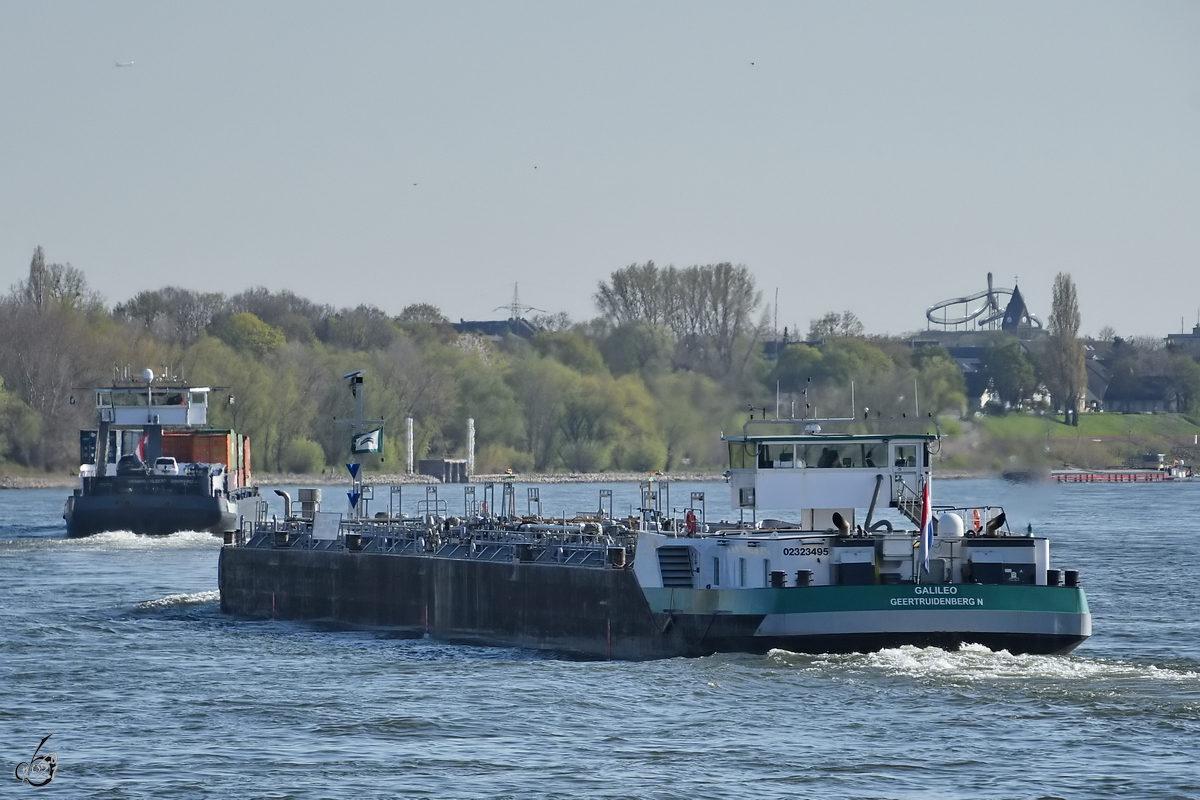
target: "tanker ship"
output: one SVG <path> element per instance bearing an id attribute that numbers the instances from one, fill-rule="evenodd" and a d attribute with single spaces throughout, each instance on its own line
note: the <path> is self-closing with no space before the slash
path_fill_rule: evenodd
<path id="1" fill-rule="evenodd" d="M 119 374 L 112 385 L 88 390 L 95 397 L 98 428 L 80 431 L 80 485 L 66 501 L 63 515 L 69 536 L 76 537 L 108 531 L 130 531 L 140 534 L 164 535 L 186 530 L 220 534 L 238 529 L 243 514 L 254 514 L 258 492 L 251 484 L 250 439 L 229 430 L 207 429 L 208 397 L 215 387 L 191 386 L 178 379 L 157 378 L 150 369 L 138 375 Z"/>
<path id="2" fill-rule="evenodd" d="M 859 652 L 908 645 L 955 649 L 970 643 L 1017 653 L 1068 653 L 1091 634 L 1091 617 L 1077 571 L 1052 568 L 1048 538 L 1009 530 L 1005 511 L 998 506 L 944 507 L 931 504 L 931 451 L 940 441 L 933 420 L 921 431 L 909 420 L 763 420 L 747 423 L 740 436 L 726 437 L 730 458 L 728 481 L 737 522 L 709 523 L 697 492 L 682 513 L 673 513 L 662 495 L 670 486 L 652 480 L 643 485 L 641 510 L 622 520 L 605 511 L 555 519 L 517 512 L 513 484 L 486 484 L 480 504 L 467 486 L 461 516 L 433 494 L 410 519 L 393 506 L 372 516 L 363 501 L 372 493 L 353 485 L 348 512 L 322 511 L 311 489 L 297 510 L 288 497 L 283 518 L 268 518 L 265 507 L 240 530 L 227 536 L 218 561 L 221 604 L 224 613 L 369 628 L 463 643 L 533 648 L 593 658 L 648 659 L 730 652 Z M 791 520 L 758 520 L 758 509 L 792 509 Z"/>

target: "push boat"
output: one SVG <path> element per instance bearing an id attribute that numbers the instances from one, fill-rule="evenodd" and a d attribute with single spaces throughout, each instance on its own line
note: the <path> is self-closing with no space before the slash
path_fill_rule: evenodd
<path id="1" fill-rule="evenodd" d="M 228 534 L 218 560 L 222 612 L 247 617 L 309 621 L 466 643 L 540 649 L 594 658 L 648 659 L 730 652 L 860 652 L 907 645 L 955 649 L 970 643 L 1015 653 L 1067 654 L 1091 634 L 1091 618 L 1077 571 L 1052 569 L 1047 538 L 1009 530 L 1002 507 L 926 507 L 932 446 L 940 442 L 937 431 L 904 432 L 913 422 L 803 420 L 748 422 L 741 435 L 726 437 L 730 455 L 729 486 L 737 522 L 708 523 L 702 492 L 693 492 L 682 515 L 670 510 L 668 483 L 644 482 L 639 514 L 619 519 L 604 508 L 572 518 L 543 519 L 533 486 L 526 514 L 517 514 L 515 485 L 497 484 L 483 484 L 483 502 L 475 502 L 475 486 L 465 487 L 462 513 L 452 515 L 432 485 L 415 518 L 404 517 L 394 499 L 404 488 L 391 487 L 388 510 L 371 515 L 365 503 L 371 487 L 353 486 L 347 512 L 321 511 L 319 490 L 305 490 L 298 509 L 287 496 L 284 517 L 268 517 L 265 502 L 237 533 Z M 794 521 L 756 519 L 758 509 L 793 509 Z"/>
<path id="2" fill-rule="evenodd" d="M 1193 467 L 1178 459 L 1170 463 L 1166 463 L 1164 455 L 1159 453 L 1157 466 L 1138 468 L 1116 467 L 1096 470 L 1076 469 L 1053 470 L 1050 476 L 1059 483 L 1139 483 L 1190 482 L 1194 480 Z M 1148 456 L 1145 460 L 1150 462 L 1153 458 Z"/>
<path id="3" fill-rule="evenodd" d="M 175 378 L 157 378 L 151 370 L 132 376 L 122 369 L 111 385 L 87 390 L 95 396 L 97 428 L 80 431 L 80 485 L 67 499 L 63 514 L 69 536 L 75 537 L 110 531 L 130 531 L 140 534 L 166 535 L 182 531 L 210 532 L 219 535 L 236 530 L 242 518 L 257 508 L 258 490 L 251 483 L 249 438 L 227 430 L 207 429 L 208 397 L 215 387 L 193 386 Z"/>

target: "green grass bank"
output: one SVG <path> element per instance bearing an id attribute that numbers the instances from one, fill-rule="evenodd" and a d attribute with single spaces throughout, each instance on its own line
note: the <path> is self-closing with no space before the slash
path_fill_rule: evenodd
<path id="1" fill-rule="evenodd" d="M 1139 414 L 1093 413 L 1083 414 L 1077 427 L 1064 424 L 1061 417 L 1031 413 L 1011 413 L 1006 415 L 978 417 L 944 426 L 946 437 L 940 456 L 940 466 L 945 469 L 987 472 L 1000 472 L 1012 469 L 1045 471 L 1064 468 L 1100 469 L 1107 467 L 1142 467 L 1144 454 L 1165 454 L 1169 460 L 1178 458 L 1193 464 L 1200 460 L 1200 424 L 1192 417 L 1176 414 Z"/>

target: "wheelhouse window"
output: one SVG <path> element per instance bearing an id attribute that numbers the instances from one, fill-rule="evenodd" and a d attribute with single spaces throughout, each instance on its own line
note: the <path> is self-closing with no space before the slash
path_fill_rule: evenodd
<path id="1" fill-rule="evenodd" d="M 164 390 L 162 391 L 153 391 L 151 397 L 151 404 L 157 406 L 176 406 L 184 404 L 184 397 L 183 393 L 179 391 Z"/>
<path id="2" fill-rule="evenodd" d="M 732 441 L 728 443 L 730 469 L 853 468 L 882 468 L 888 464 L 887 443 L 883 441 L 865 442 L 831 440 L 827 442 L 809 444 Z M 897 458 L 902 450 L 906 459 L 912 458 L 915 463 L 918 459 L 917 446 L 900 446 L 896 448 Z"/>
<path id="3" fill-rule="evenodd" d="M 753 469 L 756 465 L 756 448 L 754 444 L 745 442 L 735 441 L 729 441 L 729 457 L 730 469 Z"/>
<path id="4" fill-rule="evenodd" d="M 805 447 L 804 461 L 807 467 L 828 468 L 857 467 L 863 466 L 861 445 L 851 443 L 835 441 L 820 445 L 809 445 Z"/>
<path id="5" fill-rule="evenodd" d="M 886 454 L 886 444 L 882 442 L 875 442 L 861 444 L 862 452 L 862 459 L 861 466 L 872 468 L 882 467 L 886 466 L 887 461 Z"/>
<path id="6" fill-rule="evenodd" d="M 895 448 L 896 457 L 894 466 L 899 467 L 915 467 L 920 466 L 918 459 L 918 449 L 916 445 L 897 445 Z"/>
<path id="7" fill-rule="evenodd" d="M 782 468 L 792 468 L 795 464 L 794 456 L 795 447 L 792 443 L 782 444 L 764 444 L 759 444 L 758 453 L 758 465 L 759 469 Z"/>

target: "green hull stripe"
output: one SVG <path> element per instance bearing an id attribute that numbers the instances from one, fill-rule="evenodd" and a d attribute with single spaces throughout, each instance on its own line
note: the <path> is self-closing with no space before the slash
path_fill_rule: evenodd
<path id="1" fill-rule="evenodd" d="M 721 589 L 643 588 L 652 610 L 656 612 L 725 613 L 743 615 L 796 614 L 843 611 L 941 611 L 964 610 L 1047 612 L 1085 614 L 1090 612 L 1083 589 L 1066 587 L 954 584 L 950 585 L 894 585 L 828 586 L 776 589 Z"/>

